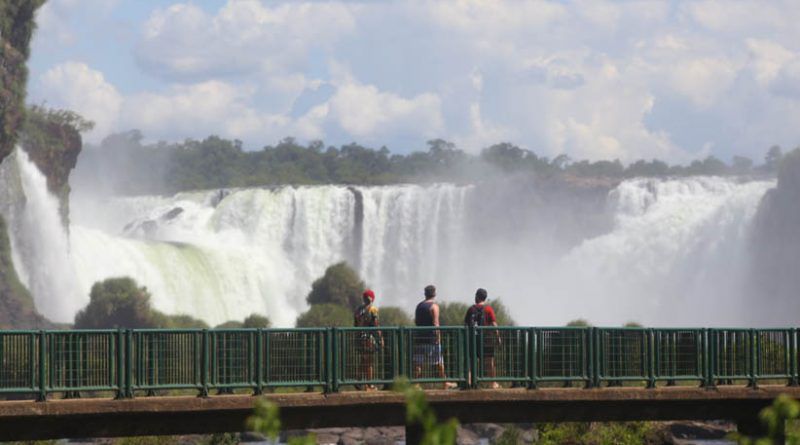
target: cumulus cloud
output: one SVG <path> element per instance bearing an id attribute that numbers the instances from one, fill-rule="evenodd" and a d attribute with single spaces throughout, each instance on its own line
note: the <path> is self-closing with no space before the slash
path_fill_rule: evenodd
<path id="1" fill-rule="evenodd" d="M 33 98 L 45 103 L 49 106 L 73 110 L 95 123 L 95 128 L 88 136 L 90 140 L 95 140 L 108 134 L 116 129 L 119 112 L 123 98 L 114 86 L 109 83 L 101 72 L 93 69 L 81 62 L 70 61 L 54 66 L 40 76 L 31 92 Z"/>
<path id="2" fill-rule="evenodd" d="M 231 0 L 216 9 L 189 2 L 172 4 L 149 12 L 131 52 L 146 86 L 128 87 L 121 98 L 107 76 L 94 72 L 95 96 L 110 96 L 102 118 L 123 128 L 138 127 L 151 138 L 172 140 L 216 134 L 243 139 L 248 147 L 258 147 L 288 136 L 339 144 L 354 141 L 403 151 L 422 148 L 425 140 L 441 136 L 472 152 L 499 141 L 513 142 L 550 157 L 566 152 L 574 157 L 635 159 L 657 157 L 679 162 L 710 153 L 723 157 L 744 153 L 758 158 L 769 145 L 795 146 L 800 138 L 800 61 L 799 3 L 786 0 L 774 2 L 661 1 L 495 2 L 474 0 L 389 2 L 269 2 Z M 96 114 L 100 104 L 76 94 L 70 101 Z M 67 83 L 52 73 L 50 84 Z M 52 88 L 55 97 L 70 95 Z M 45 34 L 52 25 L 41 22 Z"/>
<path id="3" fill-rule="evenodd" d="M 222 75 L 244 75 L 260 70 L 283 72 L 302 69 L 308 49 L 330 46 L 342 35 L 354 28 L 353 6 L 337 3 L 288 3 L 270 6 L 251 0 L 228 2 L 213 16 L 192 3 L 180 3 L 155 11 L 144 24 L 142 38 L 136 50 L 137 58 L 146 69 L 169 80 L 206 79 Z"/>

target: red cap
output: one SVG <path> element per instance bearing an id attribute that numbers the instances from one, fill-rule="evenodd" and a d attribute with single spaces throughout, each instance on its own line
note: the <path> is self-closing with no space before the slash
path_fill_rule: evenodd
<path id="1" fill-rule="evenodd" d="M 372 290 L 368 289 L 363 292 L 362 297 L 366 297 L 370 299 L 370 301 L 374 301 L 375 297 L 375 293 Z"/>

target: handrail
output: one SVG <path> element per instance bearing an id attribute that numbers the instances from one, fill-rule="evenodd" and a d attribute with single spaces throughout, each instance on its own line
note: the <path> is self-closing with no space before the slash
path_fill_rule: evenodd
<path id="1" fill-rule="evenodd" d="M 533 389 L 550 385 L 595 387 L 637 385 L 649 388 L 688 381 L 710 389 L 717 385 L 744 384 L 753 387 L 766 381 L 797 385 L 799 364 L 798 328 L 744 328 L 548 327 L 388 327 L 224 329 L 0 330 L 0 394 L 25 393 L 43 400 L 56 392 L 69 397 L 111 392 L 120 399 L 179 390 L 196 390 L 201 396 L 247 389 L 257 394 L 283 387 L 316 388 L 333 392 L 373 385 L 388 385 L 401 375 L 416 383 L 431 384 L 457 383 L 464 389 L 494 382 Z"/>

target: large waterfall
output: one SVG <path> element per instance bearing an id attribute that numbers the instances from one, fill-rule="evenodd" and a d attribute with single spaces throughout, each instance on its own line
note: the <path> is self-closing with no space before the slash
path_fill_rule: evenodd
<path id="1" fill-rule="evenodd" d="M 277 326 L 290 326 L 306 305 L 304 299 L 312 283 L 330 264 L 347 260 L 377 292 L 380 305 L 400 305 L 410 310 L 426 284 L 435 283 L 443 300 L 469 302 L 476 287 L 487 287 L 491 298 L 500 297 L 512 308 L 514 319 L 523 324 L 560 324 L 581 316 L 599 324 L 618 324 L 631 320 L 654 325 L 688 325 L 753 324 L 746 307 L 756 300 L 740 291 L 747 276 L 749 231 L 760 198 L 775 182 L 708 177 L 672 179 L 636 179 L 624 181 L 596 204 L 584 205 L 591 197 L 550 196 L 531 183 L 513 184 L 498 183 L 463 186 L 446 184 L 369 187 L 323 186 L 260 188 L 184 193 L 168 197 L 157 196 L 93 199 L 75 196 L 69 237 L 58 224 L 57 202 L 47 194 L 41 175 L 21 152 L 14 158 L 26 200 L 11 207 L 8 196 L 0 196 L 10 217 L 15 260 L 22 277 L 35 296 L 37 307 L 51 319 L 68 322 L 87 301 L 92 283 L 113 276 L 131 276 L 151 291 L 155 307 L 166 312 L 191 314 L 214 324 L 256 313 L 267 314 Z M 0 170 L 0 183 L 9 164 L 8 159 Z"/>

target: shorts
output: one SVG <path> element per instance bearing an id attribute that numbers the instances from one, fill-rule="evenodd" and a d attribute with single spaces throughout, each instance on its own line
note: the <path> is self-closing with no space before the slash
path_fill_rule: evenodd
<path id="1" fill-rule="evenodd" d="M 415 366 L 423 366 L 440 365 L 444 363 L 443 358 L 442 349 L 440 344 L 434 344 L 427 343 L 423 344 L 418 344 L 414 345 L 413 362 Z"/>

